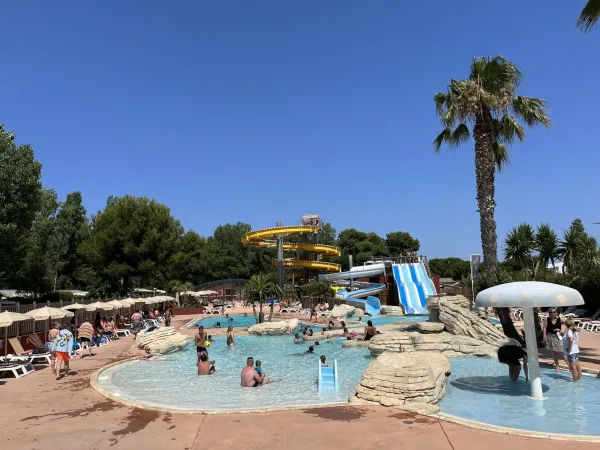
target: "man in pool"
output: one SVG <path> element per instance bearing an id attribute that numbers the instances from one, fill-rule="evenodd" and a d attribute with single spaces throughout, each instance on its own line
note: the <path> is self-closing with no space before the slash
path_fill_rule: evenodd
<path id="1" fill-rule="evenodd" d="M 517 345 L 503 345 L 498 350 L 498 361 L 509 366 L 509 377 L 513 382 L 517 382 L 521 371 L 521 365 L 520 360 L 523 359 L 523 366 L 526 382 L 528 379 L 527 354 L 523 348 Z"/>
<path id="2" fill-rule="evenodd" d="M 202 352 L 200 355 L 200 360 L 198 363 L 198 375 L 209 375 L 213 374 L 216 370 L 214 366 L 215 362 L 214 360 L 210 361 L 209 362 L 208 357 L 206 353 Z"/>
<path id="3" fill-rule="evenodd" d="M 205 331 L 203 326 L 199 326 L 198 331 L 198 332 L 195 336 L 195 344 L 197 349 L 198 361 L 199 364 L 200 360 L 200 356 L 203 352 L 204 353 L 208 354 L 207 349 L 205 344 L 208 339 L 207 336 L 207 332 Z"/>
<path id="4" fill-rule="evenodd" d="M 247 357 L 247 366 L 242 370 L 241 375 L 241 387 L 257 387 L 264 383 L 264 377 L 258 374 L 254 368 L 254 361 L 253 357 Z"/>

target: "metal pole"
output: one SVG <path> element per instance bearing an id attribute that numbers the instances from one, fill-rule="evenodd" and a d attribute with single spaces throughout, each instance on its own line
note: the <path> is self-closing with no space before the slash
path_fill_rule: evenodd
<path id="1" fill-rule="evenodd" d="M 278 279 L 280 287 L 283 292 L 284 288 L 284 270 L 283 239 L 280 237 L 278 238 L 277 247 L 278 272 Z"/>

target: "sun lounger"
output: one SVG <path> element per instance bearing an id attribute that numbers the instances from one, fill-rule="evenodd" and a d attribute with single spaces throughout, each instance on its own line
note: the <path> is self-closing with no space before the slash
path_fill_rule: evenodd
<path id="1" fill-rule="evenodd" d="M 280 313 L 298 313 L 299 311 L 299 309 L 295 307 L 285 307 L 280 310 Z"/>
<path id="2" fill-rule="evenodd" d="M 123 335 L 122 336 L 126 337 L 130 335 L 131 334 L 129 329 L 118 329 L 114 330 L 114 332 L 117 336 Z"/>
<path id="3" fill-rule="evenodd" d="M 20 378 L 28 374 L 29 372 L 26 367 L 28 365 L 17 362 L 9 362 L 5 363 L 0 363 L 0 373 L 9 372 L 13 374 L 15 378 Z"/>
<path id="4" fill-rule="evenodd" d="M 22 346 L 17 338 L 9 338 L 9 341 L 14 351 L 19 355 L 28 356 L 26 357 L 30 358 L 32 363 L 44 363 L 51 364 L 51 352 L 37 353 L 36 354 L 30 353 L 26 353 Z"/>
<path id="5" fill-rule="evenodd" d="M 331 312 L 327 310 L 325 311 L 317 311 L 317 313 L 316 313 L 318 317 L 325 316 L 325 317 L 329 317 L 331 313 Z"/>
<path id="6" fill-rule="evenodd" d="M 205 308 L 203 313 L 209 315 L 218 315 L 220 314 L 220 310 L 216 309 L 209 309 L 207 308 L 206 310 Z"/>

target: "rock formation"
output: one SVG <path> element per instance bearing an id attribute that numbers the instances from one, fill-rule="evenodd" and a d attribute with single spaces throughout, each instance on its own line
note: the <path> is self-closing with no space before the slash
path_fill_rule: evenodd
<path id="1" fill-rule="evenodd" d="M 439 317 L 448 332 L 454 335 L 461 336 L 468 336 L 482 341 L 488 344 L 498 347 L 507 343 L 507 339 L 504 334 L 488 321 L 465 308 L 460 307 L 456 302 L 449 301 L 447 297 L 439 300 Z"/>
<path id="2" fill-rule="evenodd" d="M 296 328 L 298 324 L 298 319 L 291 319 L 289 320 L 284 320 L 272 322 L 266 322 L 254 325 L 248 328 L 248 333 L 254 335 L 283 335 L 292 333 Z"/>
<path id="3" fill-rule="evenodd" d="M 462 308 L 469 309 L 470 307 L 470 303 L 469 299 L 461 295 L 455 295 L 451 296 L 444 294 L 440 294 L 436 295 L 428 296 L 426 300 L 427 309 L 429 310 L 429 320 L 432 322 L 439 322 L 439 301 L 444 300 L 453 303 Z"/>
<path id="4" fill-rule="evenodd" d="M 336 319 L 343 320 L 348 316 L 352 315 L 354 313 L 355 307 L 345 304 L 340 304 L 342 305 L 337 305 L 332 309 L 330 314 L 330 318 Z"/>
<path id="5" fill-rule="evenodd" d="M 361 404 L 379 404 L 385 406 L 407 407 L 411 410 L 419 412 L 436 412 L 439 408 L 430 406 L 438 402 L 446 393 L 446 379 L 451 371 L 450 363 L 446 357 L 437 353 L 416 352 L 411 354 L 386 352 L 370 363 L 356 388 L 356 395 L 348 400 L 352 403 Z"/>
<path id="6" fill-rule="evenodd" d="M 352 313 L 352 317 L 354 319 L 352 320 L 361 318 L 363 317 L 365 313 L 364 312 L 361 308 L 357 307 L 356 307 Z"/>
<path id="7" fill-rule="evenodd" d="M 432 352 L 439 353 L 447 357 L 495 357 L 497 352 L 497 346 L 491 345 L 477 339 L 465 336 L 458 336 L 445 332 L 430 334 L 425 334 L 414 332 L 391 331 L 374 336 L 369 342 L 368 347 L 372 355 L 376 356 L 381 354 L 386 351 L 403 353 L 416 352 Z"/>
<path id="8" fill-rule="evenodd" d="M 368 347 L 369 341 L 355 340 L 344 340 L 342 343 L 342 347 L 349 348 L 364 347 Z"/>
<path id="9" fill-rule="evenodd" d="M 148 346 L 153 354 L 166 354 L 181 350 L 192 340 L 192 338 L 183 334 L 176 332 L 174 327 L 161 327 L 153 331 L 147 333 L 141 332 L 136 335 L 136 345 L 140 350 Z"/>
<path id="10" fill-rule="evenodd" d="M 417 322 L 415 327 L 417 331 L 428 334 L 431 333 L 439 333 L 443 331 L 444 331 L 445 326 L 443 323 L 431 322 Z"/>
<path id="11" fill-rule="evenodd" d="M 383 305 L 385 306 L 381 306 L 380 313 L 380 314 L 388 316 L 404 316 L 404 310 L 401 306 L 397 306 Z"/>

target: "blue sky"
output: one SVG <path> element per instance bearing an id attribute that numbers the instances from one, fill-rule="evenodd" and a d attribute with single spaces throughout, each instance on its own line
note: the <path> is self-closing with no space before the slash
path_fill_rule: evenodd
<path id="1" fill-rule="evenodd" d="M 445 89 L 451 78 L 466 78 L 472 57 L 502 54 L 520 67 L 526 76 L 520 93 L 545 98 L 551 107 L 552 130 L 531 129 L 524 143 L 511 147 L 512 165 L 497 178 L 497 215 L 499 236 L 521 221 L 548 222 L 561 231 L 577 216 L 598 236 L 590 222 L 600 220 L 597 204 L 600 152 L 596 151 L 600 29 L 585 35 L 574 27 L 584 1 L 507 0 L 499 3 L 470 0 L 419 2 L 379 1 L 186 1 L 142 0 L 88 2 L 40 1 L 5 3 L 0 38 L 2 54 L 0 121 L 17 134 L 17 141 L 31 143 L 43 165 L 43 181 L 63 198 L 69 191 L 80 190 L 89 213 L 103 208 L 108 194 L 150 196 L 168 205 L 183 225 L 205 235 L 221 223 L 245 221 L 256 227 L 272 226 L 278 221 L 294 225 L 303 213 L 317 212 L 339 230 L 350 227 L 373 232 L 408 231 L 420 239 L 423 253 L 431 257 L 464 256 L 480 251 L 479 222 L 476 210 L 473 143 L 435 156 L 430 144 L 441 128 L 435 114 L 432 95 Z"/>

